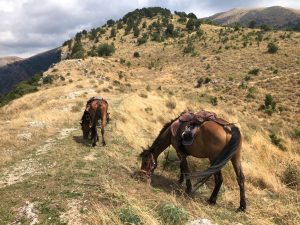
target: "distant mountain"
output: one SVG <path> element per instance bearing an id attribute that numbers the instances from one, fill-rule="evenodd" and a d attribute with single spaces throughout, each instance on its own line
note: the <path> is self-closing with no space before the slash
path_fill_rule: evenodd
<path id="1" fill-rule="evenodd" d="M 8 64 L 4 66 L 0 67 L 0 94 L 4 94 L 8 92 L 12 89 L 14 85 L 29 78 L 33 76 L 37 73 L 45 71 L 54 63 L 59 62 L 61 58 L 60 49 L 56 48 L 40 54 L 31 57 L 26 59 L 17 61 L 13 63 Z"/>
<path id="2" fill-rule="evenodd" d="M 292 29 L 300 27 L 300 10 L 291 9 L 278 6 L 274 6 L 272 7 L 264 8 L 246 9 L 242 9 L 236 8 L 229 11 L 225 12 L 218 13 L 212 16 L 205 18 L 222 25 L 231 25 L 237 23 L 242 24 L 240 25 L 248 26 L 251 21 L 255 21 L 257 26 L 264 24 L 278 28 L 283 29 L 289 28 Z"/>
<path id="3" fill-rule="evenodd" d="M 0 67 L 4 66 L 11 63 L 21 60 L 22 60 L 22 58 L 14 56 L 9 56 L 7 57 L 0 57 Z"/>

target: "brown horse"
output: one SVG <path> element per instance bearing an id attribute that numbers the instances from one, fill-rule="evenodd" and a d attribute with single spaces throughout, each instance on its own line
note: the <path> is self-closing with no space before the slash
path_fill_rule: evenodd
<path id="1" fill-rule="evenodd" d="M 204 121 L 199 126 L 195 126 L 195 130 L 193 142 L 188 145 L 184 146 L 178 140 L 178 135 L 173 135 L 171 128 L 173 123 L 178 121 L 178 117 L 165 125 L 151 146 L 146 150 L 144 149 L 140 156 L 142 157 L 141 174 L 149 179 L 150 179 L 157 165 L 157 158 L 168 146 L 172 145 L 175 149 L 181 161 L 180 166 L 181 171 L 179 181 L 181 184 L 186 178 L 187 194 L 195 191 L 203 184 L 207 181 L 210 176 L 214 175 L 215 183 L 214 189 L 208 201 L 211 204 L 215 204 L 223 180 L 221 170 L 224 165 L 225 165 L 230 159 L 237 177 L 237 181 L 240 189 L 240 205 L 237 211 L 244 211 L 246 207 L 244 184 L 245 177 L 244 176 L 241 165 L 241 135 L 239 129 L 231 123 L 230 126 L 230 132 L 226 131 L 223 125 L 214 121 Z M 191 156 L 199 158 L 207 158 L 210 160 L 211 166 L 206 170 L 202 172 L 196 172 L 190 173 L 186 157 Z M 194 189 L 192 189 L 191 178 L 197 178 L 199 179 Z M 183 133 L 179 134 L 183 137 L 186 129 L 183 129 Z M 220 122 L 225 120 L 219 119 Z"/>
<path id="2" fill-rule="evenodd" d="M 107 124 L 109 121 L 108 104 L 106 100 L 102 98 L 93 97 L 87 101 L 85 110 L 81 119 L 81 126 L 83 133 L 83 135 L 84 139 L 88 139 L 90 132 L 91 134 L 92 146 L 96 146 L 96 143 L 99 139 L 97 131 L 97 123 L 100 118 L 101 122 L 101 126 L 102 142 L 103 146 L 107 144 L 106 143 L 104 137 L 104 129 Z"/>

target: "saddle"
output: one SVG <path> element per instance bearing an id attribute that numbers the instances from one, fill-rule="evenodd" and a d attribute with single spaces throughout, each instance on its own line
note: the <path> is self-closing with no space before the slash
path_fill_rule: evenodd
<path id="1" fill-rule="evenodd" d="M 171 130 L 172 134 L 178 141 L 180 145 L 189 146 L 187 145 L 192 145 L 194 140 L 195 135 L 198 129 L 204 122 L 209 121 L 213 121 L 217 123 L 223 127 L 225 131 L 230 133 L 231 131 L 231 127 L 233 124 L 226 121 L 220 118 L 218 118 L 216 114 L 212 112 L 204 111 L 206 110 L 202 110 L 196 113 L 190 112 L 183 112 L 178 119 L 171 124 Z"/>

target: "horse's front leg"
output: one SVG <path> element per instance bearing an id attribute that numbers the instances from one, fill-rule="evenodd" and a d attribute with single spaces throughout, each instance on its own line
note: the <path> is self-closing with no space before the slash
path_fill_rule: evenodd
<path id="1" fill-rule="evenodd" d="M 180 181 L 182 178 L 182 182 L 184 180 L 185 174 L 190 173 L 190 172 L 187 161 L 186 157 L 182 157 L 180 165 L 181 170 Z M 186 193 L 189 194 L 191 193 L 192 189 L 192 184 L 190 179 L 188 178 L 186 178 Z"/>
<path id="2" fill-rule="evenodd" d="M 97 128 L 95 124 L 91 129 L 92 129 L 92 145 L 93 147 L 96 146 L 96 143 L 98 139 Z"/>

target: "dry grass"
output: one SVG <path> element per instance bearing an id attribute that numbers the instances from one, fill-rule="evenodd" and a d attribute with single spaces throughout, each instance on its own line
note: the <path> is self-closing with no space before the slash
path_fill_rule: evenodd
<path id="1" fill-rule="evenodd" d="M 240 48 L 224 50 L 218 53 L 213 51 L 219 47 L 218 34 L 221 28 L 209 25 L 203 25 L 208 46 L 204 47 L 204 40 L 199 41 L 195 46 L 200 55 L 196 57 L 182 56 L 182 49 L 176 40 L 168 40 L 165 46 L 160 43 L 147 42 L 145 45 L 137 46 L 131 43 L 132 35 L 125 36 L 123 44 L 118 41 L 123 32 L 117 34 L 115 58 L 88 58 L 84 60 L 70 60 L 62 61 L 46 72 L 45 76 L 51 74 L 54 69 L 63 75 L 68 74 L 66 81 L 57 78 L 52 85 L 42 86 L 39 91 L 25 96 L 0 109 L 0 172 L 16 164 L 26 157 L 33 157 L 41 167 L 41 174 L 27 177 L 24 181 L 3 188 L 0 197 L 6 200 L 0 208 L 0 218 L 7 223 L 15 220 L 17 213 L 11 214 L 11 210 L 22 205 L 26 200 L 37 201 L 40 206 L 44 206 L 42 199 L 52 199 L 47 208 L 52 213 L 52 217 L 67 209 L 67 196 L 60 193 L 72 190 L 81 193 L 77 198 L 82 204 L 82 213 L 78 213 L 79 217 L 90 224 L 122 224 L 119 215 L 120 210 L 128 208 L 145 224 L 163 224 L 157 210 L 159 205 L 166 202 L 184 208 L 190 218 L 208 218 L 220 224 L 231 224 L 235 222 L 246 224 L 297 224 L 300 218 L 299 207 L 299 187 L 287 188 L 283 178 L 291 161 L 294 171 L 300 171 L 299 142 L 289 136 L 292 130 L 299 127 L 298 89 L 297 84 L 300 49 L 294 46 L 300 41 L 299 34 L 294 33 L 291 39 L 282 40 L 277 37 L 283 32 L 267 33 L 270 39 L 277 38 L 280 51 L 275 55 L 266 54 L 267 41 L 263 41 L 258 47 L 253 40 L 252 45 L 244 48 L 238 38 L 230 40 L 229 44 Z M 241 129 L 244 137 L 242 161 L 246 176 L 246 192 L 249 205 L 247 213 L 237 215 L 234 211 L 239 202 L 238 189 L 231 165 L 227 165 L 224 171 L 224 181 L 218 205 L 209 207 L 205 202 L 213 188 L 212 180 L 198 192 L 194 198 L 186 197 L 183 193 L 183 188 L 176 184 L 178 170 L 170 169 L 161 174 L 162 170 L 163 155 L 159 159 L 160 163 L 156 173 L 156 180 L 151 187 L 130 178 L 131 174 L 140 167 L 137 157 L 142 147 L 151 144 L 163 124 L 176 116 L 186 108 L 196 110 L 203 108 L 213 111 L 225 119 L 236 123 Z M 112 120 L 106 131 L 108 146 L 104 148 L 98 147 L 94 149 L 80 139 L 79 122 L 84 104 L 88 98 L 95 95 L 102 95 L 108 99 Z M 258 110 L 267 93 L 272 93 L 279 106 L 286 108 L 281 112 L 276 112 L 271 117 Z M 36 150 L 50 137 L 56 140 L 51 152 L 40 156 L 35 155 Z M 125 74 L 126 82 L 130 84 L 130 88 L 121 93 L 113 84 L 113 80 L 119 80 L 120 71 Z M 275 131 L 281 137 L 287 150 L 283 151 L 271 143 L 269 136 L 270 131 Z M 260 68 L 260 75 L 251 77 L 246 90 L 240 87 L 241 82 L 251 68 Z M 73 127 L 78 129 L 65 139 L 56 138 L 61 129 Z M 199 77 L 209 77 L 213 81 L 198 88 L 193 87 Z M 189 159 L 192 168 L 201 170 L 205 164 L 201 160 Z M 250 86 L 256 86 L 255 99 L 245 99 Z M 131 63 L 130 69 L 119 63 L 119 58 L 130 59 Z M 39 209 L 41 223 L 46 223 L 47 215 L 46 210 Z M 148 70 L 149 61 L 158 60 L 158 67 Z M 209 99 L 215 95 L 218 99 L 218 106 L 212 106 Z M 31 133 L 29 140 L 18 138 L 18 134 Z M 142 57 L 133 59 L 133 51 L 138 51 Z M 278 69 L 278 74 L 274 75 L 270 67 Z M 120 80 L 120 85 L 125 84 L 124 78 Z M 147 93 L 147 98 L 143 97 L 140 93 Z M 90 160 L 87 164 L 84 160 L 85 156 Z M 147 85 L 152 89 L 146 92 Z M 244 33 L 251 32 L 245 28 Z M 14 192 L 14 196 L 7 194 Z"/>

